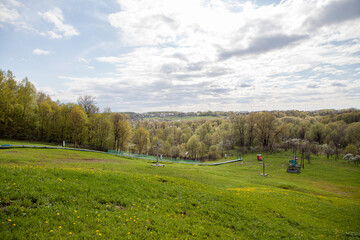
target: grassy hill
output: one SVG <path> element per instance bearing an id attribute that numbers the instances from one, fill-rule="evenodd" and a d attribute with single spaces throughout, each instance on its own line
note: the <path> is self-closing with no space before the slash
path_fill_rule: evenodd
<path id="1" fill-rule="evenodd" d="M 85 239 L 93 238 L 116 239 L 304 239 L 359 239 L 360 233 L 360 167 L 349 164 L 342 160 L 326 160 L 323 156 L 314 157 L 311 164 L 306 164 L 303 172 L 299 174 L 286 173 L 287 162 L 291 157 L 291 152 L 284 152 L 274 155 L 265 155 L 268 177 L 259 176 L 263 168 L 256 159 L 256 154 L 250 154 L 243 157 L 243 162 L 217 166 L 204 166 L 170 163 L 165 163 L 165 167 L 152 167 L 150 161 L 129 159 L 98 153 L 91 153 L 52 149 L 13 149 L 0 149 L 0 239 L 62 239 L 66 238 Z"/>

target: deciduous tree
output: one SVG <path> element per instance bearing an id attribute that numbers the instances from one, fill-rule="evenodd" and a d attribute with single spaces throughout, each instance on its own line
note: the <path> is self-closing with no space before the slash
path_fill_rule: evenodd
<path id="1" fill-rule="evenodd" d="M 256 123 L 257 139 L 264 149 L 270 149 L 271 151 L 273 144 L 277 141 L 278 141 L 281 136 L 282 135 L 286 133 L 287 128 L 285 123 L 282 123 L 278 121 L 272 113 L 266 112 L 256 113 Z"/>
<path id="2" fill-rule="evenodd" d="M 238 116 L 233 114 L 234 115 L 230 115 L 230 119 L 232 123 L 235 142 L 235 144 L 239 147 L 243 147 L 245 146 L 245 142 L 246 124 L 246 117 L 242 115 Z"/>
<path id="3" fill-rule="evenodd" d="M 128 115 L 124 114 L 116 113 L 111 114 L 111 118 L 113 125 L 113 136 L 114 138 L 113 149 L 124 151 L 126 150 L 127 146 L 131 139 L 131 133 L 132 133 L 130 124 L 128 121 Z"/>
<path id="4" fill-rule="evenodd" d="M 97 114 L 93 115 L 90 119 L 91 125 L 91 127 L 93 131 L 92 141 L 95 146 L 100 147 L 101 150 L 105 150 L 109 145 L 108 142 L 111 132 L 112 124 L 110 120 L 109 115 L 106 113 L 100 113 L 102 114 Z"/>
<path id="5" fill-rule="evenodd" d="M 86 138 L 88 133 L 87 129 L 88 119 L 86 113 L 83 109 L 83 108 L 78 105 L 74 105 L 70 111 L 68 120 L 67 122 L 68 128 L 71 132 L 71 138 L 75 145 L 75 147 L 82 144 Z"/>
<path id="6" fill-rule="evenodd" d="M 149 131 L 142 127 L 138 127 L 140 128 L 137 128 L 134 134 L 133 140 L 136 149 L 139 154 L 148 152 L 147 151 L 147 149 L 150 143 L 150 138 Z"/>
<path id="7" fill-rule="evenodd" d="M 186 149 L 188 152 L 190 157 L 195 159 L 199 156 L 200 148 L 200 140 L 198 136 L 197 135 L 193 135 L 188 141 L 186 145 Z"/>
<path id="8" fill-rule="evenodd" d="M 78 101 L 78 103 L 85 111 L 88 116 L 90 116 L 94 114 L 99 112 L 99 108 L 96 105 L 95 98 L 94 96 L 86 95 L 84 96 L 80 96 L 77 101 Z"/>

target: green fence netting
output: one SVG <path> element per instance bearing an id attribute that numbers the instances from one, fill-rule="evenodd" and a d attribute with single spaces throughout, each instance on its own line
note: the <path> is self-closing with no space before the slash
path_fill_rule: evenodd
<path id="1" fill-rule="evenodd" d="M 150 160 L 156 161 L 157 160 L 156 156 L 147 155 L 131 153 L 127 152 L 118 151 L 112 150 L 108 150 L 108 153 L 114 154 L 126 157 L 136 158 Z M 159 161 L 167 162 L 182 163 L 194 164 L 198 164 L 201 162 L 196 160 L 177 159 L 164 157 L 160 158 L 159 156 Z"/>

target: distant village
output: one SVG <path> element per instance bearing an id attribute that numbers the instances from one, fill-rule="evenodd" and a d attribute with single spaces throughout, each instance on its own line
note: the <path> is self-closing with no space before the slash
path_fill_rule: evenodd
<path id="1" fill-rule="evenodd" d="M 243 112 L 234 112 L 214 111 L 210 111 L 200 112 L 202 111 L 194 112 L 180 112 L 171 111 L 167 112 L 147 112 L 143 113 L 127 112 L 122 112 L 129 115 L 130 119 L 134 119 L 138 120 L 143 119 L 157 119 L 161 120 L 162 119 L 164 120 L 174 118 L 196 117 L 226 117 L 232 114 L 236 114 L 237 115 L 242 114 L 246 115 L 250 112 L 245 111 Z"/>
<path id="2" fill-rule="evenodd" d="M 143 113 L 127 112 L 120 112 L 129 115 L 129 118 L 134 121 L 139 120 L 153 119 L 154 120 L 166 121 L 181 120 L 181 118 L 186 119 L 192 117 L 196 118 L 197 117 L 201 118 L 202 117 L 226 118 L 232 115 L 243 115 L 247 116 L 251 111 L 204 111 L 190 112 L 164 111 L 159 112 L 147 112 Z M 303 118 L 307 116 L 323 116 L 335 114 L 348 113 L 353 112 L 358 110 L 354 108 L 350 108 L 348 109 L 343 109 L 339 110 L 331 109 L 326 109 L 310 111 L 289 110 L 283 111 L 280 110 L 276 111 L 269 111 L 277 117 L 291 116 L 296 117 L 301 117 Z"/>

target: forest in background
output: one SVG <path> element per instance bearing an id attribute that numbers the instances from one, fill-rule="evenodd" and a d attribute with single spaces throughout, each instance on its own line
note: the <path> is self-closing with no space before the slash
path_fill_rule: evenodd
<path id="1" fill-rule="evenodd" d="M 76 147 L 81 147 L 105 151 L 109 149 L 154 155 L 159 154 L 174 158 L 182 158 L 206 160 L 212 160 L 221 158 L 226 154 L 245 154 L 251 151 L 278 151 L 282 149 L 296 151 L 309 160 L 311 155 L 321 153 L 338 158 L 340 154 L 350 153 L 354 156 L 359 155 L 360 137 L 360 111 L 356 109 L 308 111 L 299 111 L 295 110 L 287 111 L 241 112 L 208 112 L 188 113 L 168 112 L 185 116 L 189 114 L 216 117 L 209 119 L 163 121 L 156 119 L 143 119 L 144 114 L 124 113 L 112 113 L 109 108 L 100 113 L 93 96 L 79 96 L 77 103 L 62 103 L 53 100 L 43 92 L 37 91 L 33 84 L 26 78 L 18 82 L 11 71 L 0 71 L 0 138 L 46 141 L 60 144 L 64 141 Z M 147 113 L 148 116 L 159 114 L 165 113 Z"/>

